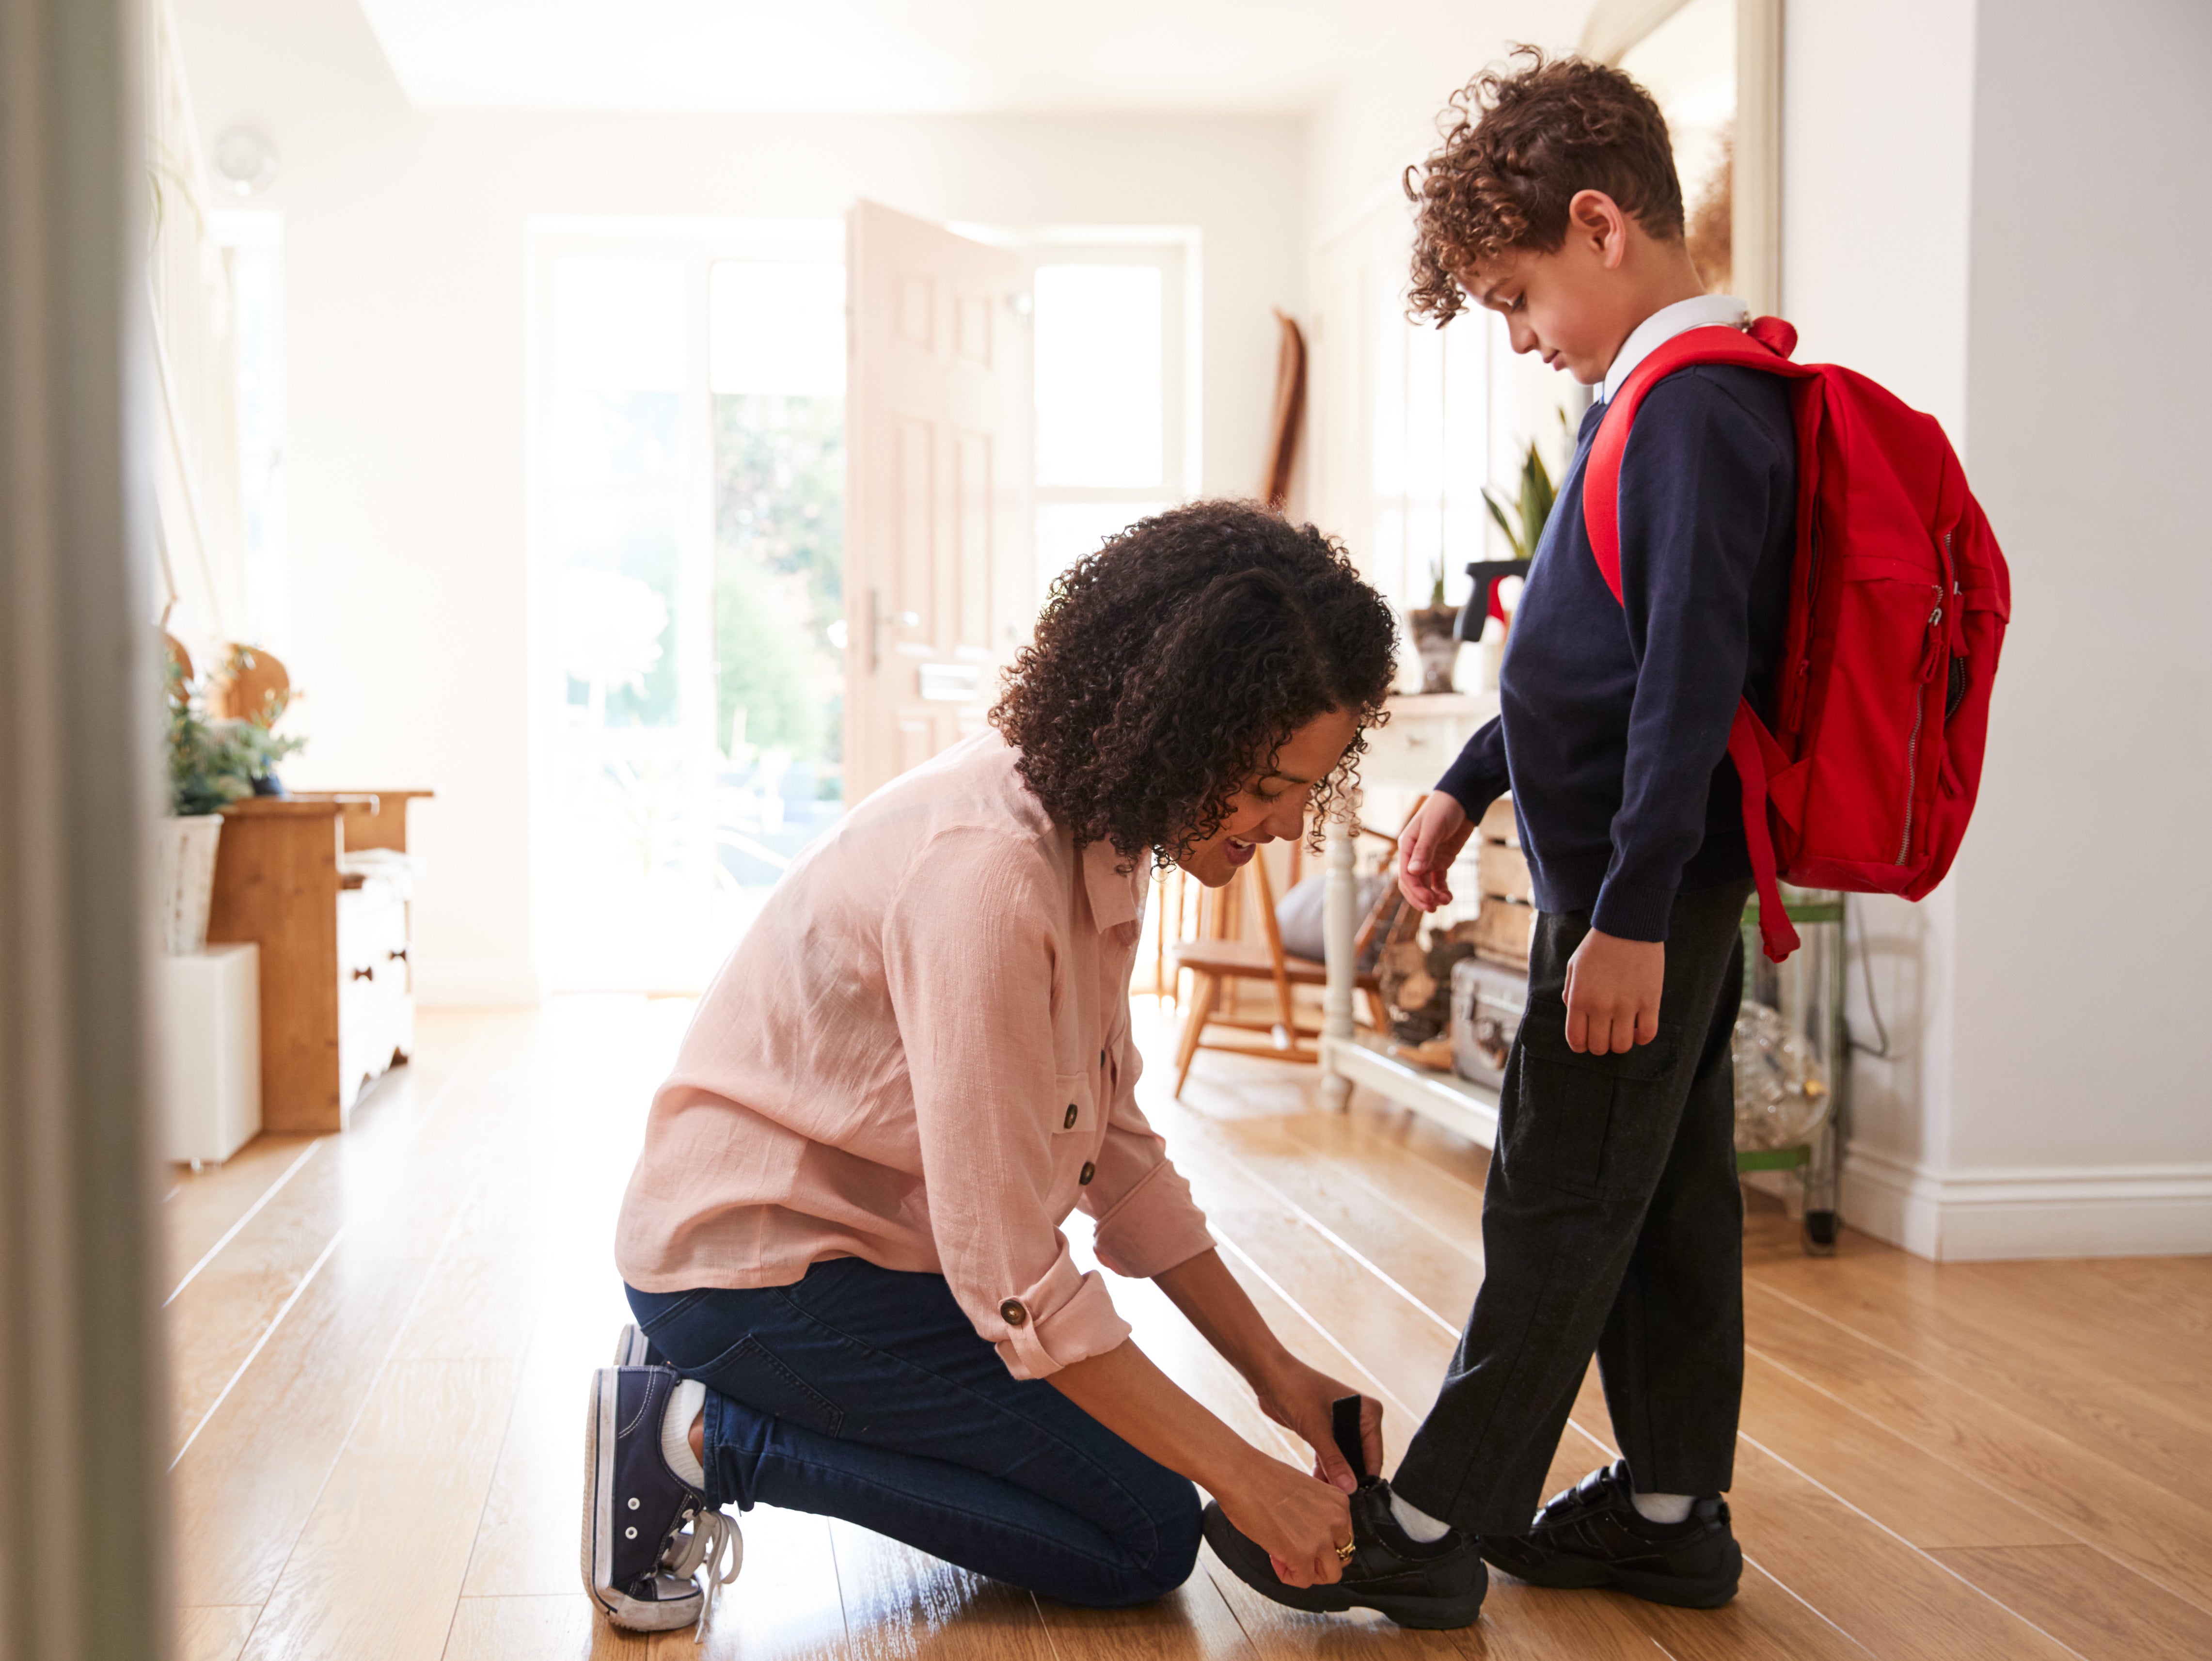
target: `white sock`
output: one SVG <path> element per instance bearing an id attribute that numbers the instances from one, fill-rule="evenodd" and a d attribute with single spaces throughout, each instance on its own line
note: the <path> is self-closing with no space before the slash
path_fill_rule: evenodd
<path id="1" fill-rule="evenodd" d="M 1690 1495 L 1634 1492 L 1632 1496 L 1636 1510 L 1645 1519 L 1662 1524 L 1678 1524 L 1688 1519 L 1695 1498 Z"/>
<path id="2" fill-rule="evenodd" d="M 695 1489 L 704 1491 L 704 1472 L 700 1460 L 693 1452 L 690 1439 L 690 1427 L 703 1409 L 706 1387 L 699 1381 L 686 1379 L 678 1383 L 661 1421 L 660 1446 L 665 1463 L 678 1477 Z"/>
<path id="3" fill-rule="evenodd" d="M 1391 1496 L 1391 1509 L 1398 1525 L 1417 1542 L 1431 1542 L 1443 1537 L 1451 1530 L 1451 1525 L 1428 1515 L 1394 1492 Z"/>

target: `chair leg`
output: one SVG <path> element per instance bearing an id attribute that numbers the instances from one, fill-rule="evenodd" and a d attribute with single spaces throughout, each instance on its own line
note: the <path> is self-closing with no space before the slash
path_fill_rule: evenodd
<path id="1" fill-rule="evenodd" d="M 1173 1095 L 1179 1099 L 1206 1025 L 1215 1007 L 1219 982 L 1216 977 L 1194 972 L 1194 992 L 1185 1019 L 1179 1050 L 1177 1079 Z"/>
<path id="2" fill-rule="evenodd" d="M 1371 1023 L 1375 1031 L 1380 1034 L 1388 1034 L 1389 1025 L 1387 1009 L 1379 993 L 1370 988 L 1364 992 Z"/>

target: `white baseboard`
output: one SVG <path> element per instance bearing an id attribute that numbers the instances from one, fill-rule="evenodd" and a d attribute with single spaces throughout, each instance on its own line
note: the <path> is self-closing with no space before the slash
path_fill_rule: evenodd
<path id="1" fill-rule="evenodd" d="M 2212 1254 L 2212 1165 L 1979 1169 L 1941 1172 L 1854 1144 L 1843 1162 L 1841 1208 L 1847 1224 L 1926 1258 L 1941 1261 Z"/>
<path id="2" fill-rule="evenodd" d="M 543 1001 L 544 988 L 535 964 L 529 958 L 458 958 L 431 957 L 416 965 L 415 992 L 418 1005 L 427 1007 L 532 1007 Z"/>

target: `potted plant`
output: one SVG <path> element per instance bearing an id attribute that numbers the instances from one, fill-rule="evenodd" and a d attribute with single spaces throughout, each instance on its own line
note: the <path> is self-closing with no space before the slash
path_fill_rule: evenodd
<path id="1" fill-rule="evenodd" d="M 1458 610 L 1446 604 L 1444 565 L 1441 551 L 1431 567 L 1431 587 L 1427 607 L 1408 609 L 1407 615 L 1423 675 L 1423 694 L 1448 693 L 1454 691 L 1454 670 L 1460 642 L 1455 634 Z"/>
<path id="2" fill-rule="evenodd" d="M 1556 497 L 1554 485 L 1536 441 L 1529 441 L 1521 472 L 1519 490 L 1511 502 L 1504 502 L 1486 487 L 1482 494 L 1492 518 L 1504 535 L 1516 559 L 1532 559 Z M 1564 408 L 1559 411 L 1563 429 L 1567 420 Z"/>
<path id="3" fill-rule="evenodd" d="M 172 954 L 193 954 L 204 948 L 222 810 L 232 803 L 272 788 L 275 763 L 304 746 L 301 738 L 277 738 L 259 721 L 210 719 L 203 691 L 191 678 L 189 659 L 174 648 L 166 655 L 165 685 L 167 707 L 167 752 L 170 812 L 162 823 L 157 853 L 156 895 L 161 910 L 165 950 Z"/>

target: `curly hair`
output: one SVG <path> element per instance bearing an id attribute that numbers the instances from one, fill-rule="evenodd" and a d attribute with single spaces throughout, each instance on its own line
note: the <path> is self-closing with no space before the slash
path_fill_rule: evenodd
<path id="1" fill-rule="evenodd" d="M 1468 305 L 1455 273 L 1512 249 L 1555 252 L 1565 240 L 1568 204 L 1582 189 L 1601 190 L 1655 237 L 1674 240 L 1684 234 L 1683 198 L 1665 119 L 1648 91 L 1619 69 L 1575 56 L 1549 58 L 1537 47 L 1523 46 L 1511 54 L 1523 67 L 1491 65 L 1453 96 L 1438 125 L 1444 142 L 1424 162 L 1407 170 L 1406 192 L 1419 205 L 1408 312 L 1446 324 Z"/>
<path id="2" fill-rule="evenodd" d="M 1132 862 L 1148 854 L 1163 868 L 1214 836 L 1228 816 L 1232 795 L 1269 766 L 1297 727 L 1333 709 L 1352 712 L 1362 728 L 1379 724 L 1395 668 L 1396 621 L 1389 603 L 1363 581 L 1339 543 L 1250 502 L 1218 500 L 1190 504 L 1140 520 L 1070 568 L 1054 585 L 1029 644 L 1009 667 L 990 721 L 1020 752 L 1019 772 L 1056 823 L 1071 829 L 1078 846 L 1103 842 Z M 1339 767 L 1316 788 L 1316 824 L 1355 783 L 1364 739 L 1355 737 Z"/>

